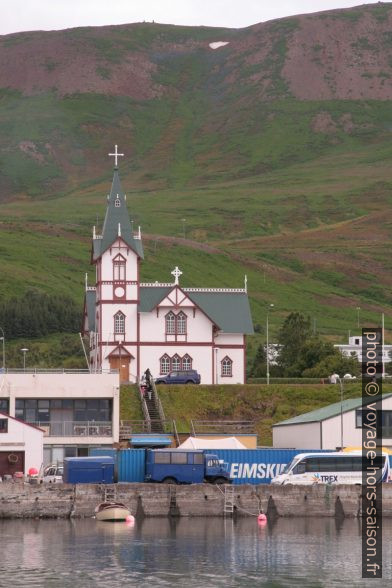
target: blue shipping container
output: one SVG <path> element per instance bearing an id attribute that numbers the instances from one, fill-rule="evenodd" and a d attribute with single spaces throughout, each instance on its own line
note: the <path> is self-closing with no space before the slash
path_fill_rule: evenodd
<path id="1" fill-rule="evenodd" d="M 215 454 L 229 464 L 229 471 L 234 484 L 253 484 L 270 483 L 273 476 L 280 474 L 294 456 L 300 453 L 327 452 L 329 450 L 289 449 L 264 449 L 246 450 L 229 449 L 225 450 L 212 449 L 207 452 Z M 118 451 L 112 450 L 117 454 L 118 482 L 143 482 L 145 469 L 145 449 L 123 449 Z M 96 449 L 91 452 L 95 455 L 109 455 L 108 450 Z"/>
<path id="2" fill-rule="evenodd" d="M 91 450 L 91 455 L 98 456 L 110 455 L 116 459 L 117 475 L 118 482 L 144 482 L 145 468 L 145 449 L 120 449 L 122 450 L 97 448 Z"/>
<path id="3" fill-rule="evenodd" d="M 73 457 L 64 459 L 64 466 L 63 481 L 66 483 L 76 484 L 77 483 L 105 483 L 110 484 L 114 483 L 114 473 L 115 461 L 114 457 L 106 456 L 98 456 L 96 457 Z"/>

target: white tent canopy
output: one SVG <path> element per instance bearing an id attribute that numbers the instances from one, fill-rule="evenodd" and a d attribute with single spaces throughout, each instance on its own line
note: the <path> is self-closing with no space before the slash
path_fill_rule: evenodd
<path id="1" fill-rule="evenodd" d="M 179 449 L 248 449 L 235 437 L 228 437 L 212 439 L 199 438 L 195 437 L 190 437 L 177 448 Z"/>

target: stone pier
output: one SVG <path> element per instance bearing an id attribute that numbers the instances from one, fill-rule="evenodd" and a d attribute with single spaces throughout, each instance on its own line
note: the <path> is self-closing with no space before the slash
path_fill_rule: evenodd
<path id="1" fill-rule="evenodd" d="M 348 485 L 332 486 L 325 485 L 313 486 L 274 486 L 262 484 L 260 485 L 242 485 L 234 486 L 234 515 L 239 517 L 256 516 L 261 509 L 271 517 L 325 517 L 350 518 L 360 516 L 362 487 Z M 53 518 L 92 517 L 96 506 L 102 501 L 102 486 L 93 484 L 80 484 L 76 485 L 62 484 L 33 485 L 25 483 L 1 483 L 0 488 L 0 518 Z M 131 483 L 120 483 L 116 485 L 117 500 L 126 504 L 136 517 L 154 517 L 183 516 L 187 517 L 224 516 L 224 487 L 206 484 L 194 485 L 174 485 Z M 392 483 L 383 487 L 383 516 L 392 516 Z"/>

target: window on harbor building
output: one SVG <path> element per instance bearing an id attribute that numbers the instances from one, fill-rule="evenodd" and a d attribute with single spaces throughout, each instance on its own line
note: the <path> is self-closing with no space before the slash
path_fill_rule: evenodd
<path id="1" fill-rule="evenodd" d="M 15 417 L 30 423 L 48 423 L 56 420 L 56 411 L 61 411 L 68 410 L 70 413 L 68 417 L 70 421 L 89 421 L 110 422 L 112 417 L 112 399 L 99 399 L 16 399 L 15 404 Z"/>
<path id="2" fill-rule="evenodd" d="M 192 369 L 192 359 L 187 353 L 182 359 L 182 370 L 186 371 Z"/>

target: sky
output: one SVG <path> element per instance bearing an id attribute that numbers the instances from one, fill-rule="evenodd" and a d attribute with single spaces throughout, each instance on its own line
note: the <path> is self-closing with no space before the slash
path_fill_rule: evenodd
<path id="1" fill-rule="evenodd" d="M 346 0 L 179 0 L 0 0 L 0 35 L 21 31 L 61 29 L 82 26 L 95 26 L 147 21 L 173 24 L 219 26 L 238 28 L 265 21 L 286 16 L 332 9 L 352 7 L 366 2 Z M 376 3 L 378 0 L 369 0 L 365 3 Z"/>

